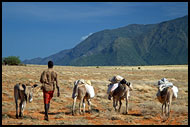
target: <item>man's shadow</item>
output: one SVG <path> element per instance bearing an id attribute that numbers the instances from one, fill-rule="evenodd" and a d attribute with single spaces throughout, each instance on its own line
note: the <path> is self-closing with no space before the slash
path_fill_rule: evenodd
<path id="1" fill-rule="evenodd" d="M 65 112 L 48 112 L 48 115 L 54 115 L 63 114 L 68 115 L 72 115 L 72 111 L 69 111 Z M 92 109 L 91 112 L 87 111 L 84 112 L 86 113 L 99 113 L 100 112 L 99 109 Z M 45 113 L 44 111 L 42 111 L 38 113 L 42 114 L 46 114 Z M 75 112 L 76 113 L 77 113 L 76 109 Z"/>
<path id="2" fill-rule="evenodd" d="M 48 115 L 54 115 L 63 114 L 65 112 L 48 112 Z M 41 114 L 45 114 L 45 112 L 41 111 L 43 112 L 38 112 Z"/>
<path id="3" fill-rule="evenodd" d="M 48 112 L 48 115 L 56 115 L 63 114 L 68 115 L 72 115 L 72 112 L 70 111 L 66 112 Z M 45 115 L 45 112 L 44 113 L 43 111 L 38 113 L 43 114 Z"/>

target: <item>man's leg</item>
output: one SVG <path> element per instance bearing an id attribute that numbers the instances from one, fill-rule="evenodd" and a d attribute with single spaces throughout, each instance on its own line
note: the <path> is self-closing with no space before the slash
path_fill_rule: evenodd
<path id="1" fill-rule="evenodd" d="M 54 90 L 53 92 L 52 90 L 50 94 L 49 95 L 48 106 L 48 110 L 49 112 L 50 105 L 50 101 L 53 97 Z"/>
<path id="2" fill-rule="evenodd" d="M 49 104 L 44 104 L 45 111 L 45 115 L 44 120 L 47 120 L 48 122 L 48 109 L 49 105 L 48 107 Z"/>
<path id="3" fill-rule="evenodd" d="M 54 91 L 52 91 L 48 93 L 48 96 L 46 102 L 47 100 L 46 104 L 46 108 L 44 109 L 46 109 L 45 116 L 45 120 L 49 121 L 48 117 L 48 113 L 50 106 L 50 100 L 52 99 Z"/>
<path id="4" fill-rule="evenodd" d="M 47 120 L 48 122 L 48 108 L 49 108 L 48 104 L 49 100 L 48 102 L 49 98 L 49 94 L 44 91 L 44 107 L 45 113 L 44 120 Z"/>
<path id="5" fill-rule="evenodd" d="M 48 104 L 48 110 L 49 112 L 50 105 L 50 101 Z"/>

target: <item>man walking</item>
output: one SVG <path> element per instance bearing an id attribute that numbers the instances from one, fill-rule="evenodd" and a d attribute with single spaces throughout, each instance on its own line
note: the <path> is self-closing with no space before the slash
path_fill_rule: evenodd
<path id="1" fill-rule="evenodd" d="M 48 122 L 48 112 L 50 105 L 50 100 L 52 99 L 55 88 L 55 85 L 56 83 L 57 93 L 58 98 L 60 95 L 58 83 L 58 77 L 57 73 L 53 70 L 53 63 L 54 62 L 50 61 L 48 63 L 48 69 L 43 71 L 41 75 L 40 82 L 42 83 L 42 87 L 43 93 L 44 103 L 45 115 L 44 120 L 47 120 Z"/>

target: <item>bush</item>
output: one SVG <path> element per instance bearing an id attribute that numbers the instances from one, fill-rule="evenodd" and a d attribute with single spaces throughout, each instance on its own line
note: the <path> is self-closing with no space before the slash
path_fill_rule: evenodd
<path id="1" fill-rule="evenodd" d="M 4 58 L 2 58 L 2 65 L 5 65 L 4 60 Z"/>
<path id="2" fill-rule="evenodd" d="M 3 58 L 2 64 L 7 65 L 18 65 L 22 62 L 21 61 L 18 56 L 11 56 Z"/>

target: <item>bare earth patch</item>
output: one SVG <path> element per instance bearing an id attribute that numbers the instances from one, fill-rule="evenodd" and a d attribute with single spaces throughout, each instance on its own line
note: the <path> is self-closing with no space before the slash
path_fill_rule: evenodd
<path id="1" fill-rule="evenodd" d="M 27 103 L 23 119 L 16 119 L 15 114 L 15 105 L 13 93 L 13 88 L 16 83 L 36 83 L 41 85 L 39 81 L 41 72 L 48 67 L 44 65 L 28 65 L 26 66 L 2 66 L 2 125 L 77 125 L 147 125 L 188 125 L 188 65 L 149 66 L 128 66 L 96 67 L 82 67 L 60 66 L 55 66 L 54 68 L 58 73 L 59 77 L 60 97 L 56 97 L 57 91 L 55 91 L 53 99 L 51 101 L 49 116 L 50 122 L 44 121 L 44 115 L 43 94 L 41 90 L 37 88 L 34 94 L 33 103 Z M 129 113 L 125 115 L 125 100 L 123 103 L 120 114 L 115 112 L 112 106 L 112 101 L 108 100 L 106 92 L 109 83 L 108 79 L 118 74 L 124 77 L 129 81 L 133 83 L 133 90 L 130 94 L 129 107 Z M 72 117 L 71 110 L 73 101 L 71 97 L 72 96 L 73 82 L 81 78 L 91 80 L 95 90 L 95 96 L 92 100 L 92 114 L 88 113 L 88 106 L 86 103 L 86 113 L 83 115 L 79 115 L 78 110 L 78 100 L 76 107 L 76 115 Z M 173 82 L 173 84 L 179 88 L 178 98 L 172 102 L 171 111 L 171 116 L 168 120 L 163 122 L 161 115 L 161 106 L 156 97 L 157 90 L 156 85 L 157 81 L 164 77 Z"/>

